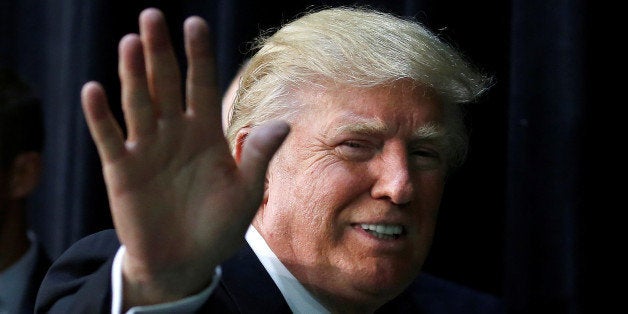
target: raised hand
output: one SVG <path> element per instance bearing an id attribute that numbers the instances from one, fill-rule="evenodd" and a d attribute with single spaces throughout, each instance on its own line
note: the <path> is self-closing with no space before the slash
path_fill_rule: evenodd
<path id="1" fill-rule="evenodd" d="M 119 72 L 122 88 L 122 102 L 127 132 L 126 140 L 110 111 L 103 88 L 96 82 L 85 83 L 82 93 L 82 102 L 89 128 L 100 155 L 112 213 L 118 236 L 127 249 L 123 265 L 125 307 L 176 300 L 202 289 L 211 279 L 215 266 L 234 253 L 242 243 L 244 233 L 261 201 L 264 175 L 270 159 L 288 133 L 287 123 L 275 122 L 256 128 L 248 135 L 239 163 L 234 161 L 222 132 L 220 117 L 220 97 L 216 84 L 213 57 L 209 43 L 209 32 L 205 21 L 198 17 L 188 18 L 184 24 L 185 44 L 188 67 L 184 107 L 179 70 L 162 13 L 155 9 L 147 9 L 139 15 L 140 35 L 130 33 L 121 40 L 119 48 Z"/>

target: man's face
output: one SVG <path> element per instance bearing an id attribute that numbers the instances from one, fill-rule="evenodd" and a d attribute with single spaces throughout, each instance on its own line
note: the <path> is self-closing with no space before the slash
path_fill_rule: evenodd
<path id="1" fill-rule="evenodd" d="M 268 176 L 267 195 L 254 224 L 280 259 L 307 288 L 322 299 L 331 297 L 349 301 L 368 302 L 374 298 L 389 298 L 401 292 L 418 274 L 430 247 L 444 183 L 445 161 L 439 142 L 440 133 L 429 132 L 437 129 L 442 118 L 441 106 L 422 87 L 414 87 L 410 82 L 402 81 L 392 86 L 367 89 L 346 88 L 323 92 L 313 91 L 300 92 L 304 107 L 291 125 L 291 133 L 271 163 Z"/>

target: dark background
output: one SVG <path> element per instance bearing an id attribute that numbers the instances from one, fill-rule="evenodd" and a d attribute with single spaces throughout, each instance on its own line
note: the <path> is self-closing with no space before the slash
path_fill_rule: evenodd
<path id="1" fill-rule="evenodd" d="M 606 146 L 599 142 L 602 123 L 600 85 L 589 79 L 597 75 L 597 21 L 594 17 L 595 7 L 584 1 L 513 0 L 507 1 L 420 0 L 376 1 L 278 1 L 226 0 L 208 1 L 72 1 L 0 0 L 0 66 L 13 68 L 31 85 L 44 104 L 47 137 L 44 154 L 46 166 L 43 181 L 30 205 L 33 227 L 51 255 L 56 257 L 75 241 L 86 235 L 112 226 L 98 159 L 80 109 L 79 92 L 82 84 L 89 80 L 98 80 L 104 84 L 115 112 L 120 117 L 117 71 L 117 43 L 124 34 L 137 31 L 137 15 L 144 7 L 155 6 L 164 10 L 181 57 L 181 26 L 184 18 L 193 14 L 206 18 L 211 26 L 217 55 L 220 84 L 224 90 L 248 53 L 249 42 L 263 30 L 278 27 L 306 8 L 340 4 L 361 4 L 417 19 L 450 41 L 495 78 L 495 86 L 481 101 L 468 107 L 471 130 L 471 148 L 466 165 L 452 176 L 447 187 L 433 249 L 424 271 L 503 297 L 514 313 L 598 313 L 601 304 L 592 298 L 597 274 L 593 261 L 598 246 L 592 235 L 598 232 L 598 215 L 593 213 L 602 207 L 603 181 L 599 169 L 605 161 Z"/>

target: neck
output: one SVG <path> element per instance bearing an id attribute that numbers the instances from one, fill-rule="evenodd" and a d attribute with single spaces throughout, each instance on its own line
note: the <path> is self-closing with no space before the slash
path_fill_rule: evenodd
<path id="1" fill-rule="evenodd" d="M 0 273 L 19 260 L 27 251 L 30 245 L 30 242 L 27 236 L 27 232 L 25 211 L 23 202 L 11 202 L 0 208 Z"/>

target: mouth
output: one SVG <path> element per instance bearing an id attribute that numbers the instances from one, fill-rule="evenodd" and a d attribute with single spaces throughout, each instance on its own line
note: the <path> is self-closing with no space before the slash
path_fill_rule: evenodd
<path id="1" fill-rule="evenodd" d="M 357 228 L 360 228 L 367 233 L 379 239 L 388 240 L 393 240 L 398 239 L 405 233 L 405 229 L 402 225 L 392 224 L 363 224 L 365 223 L 353 225 Z"/>

